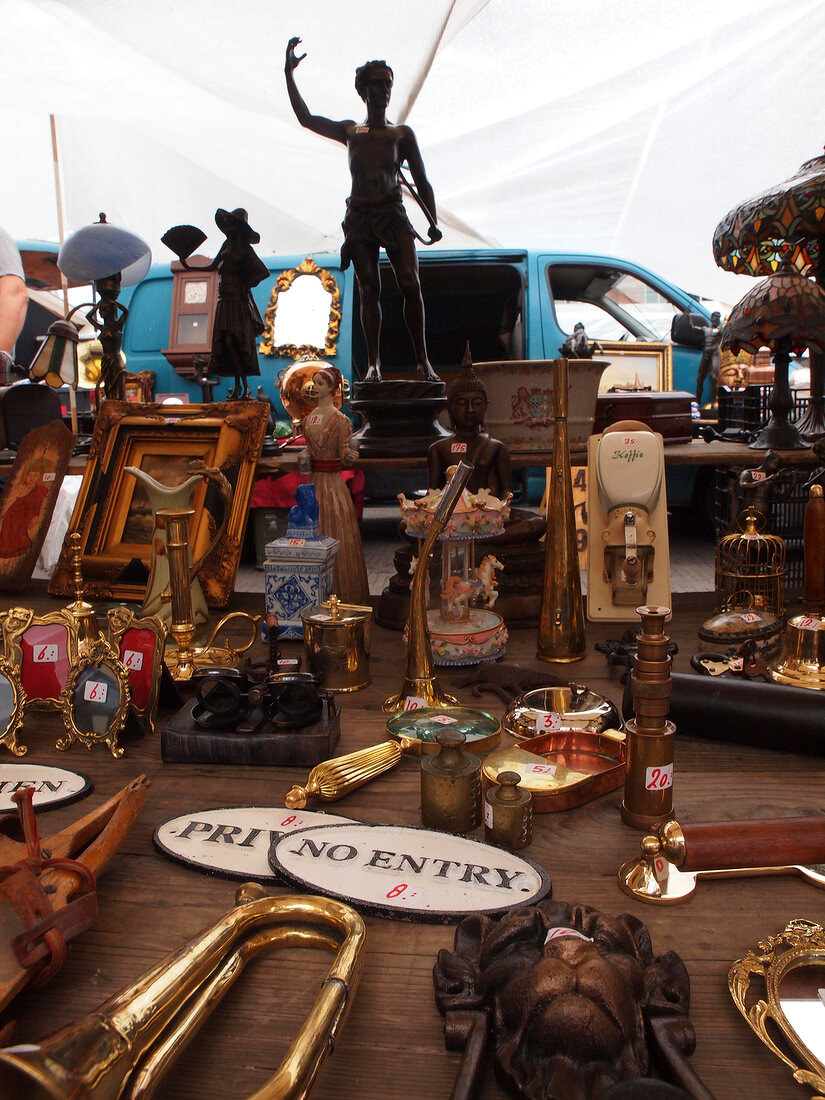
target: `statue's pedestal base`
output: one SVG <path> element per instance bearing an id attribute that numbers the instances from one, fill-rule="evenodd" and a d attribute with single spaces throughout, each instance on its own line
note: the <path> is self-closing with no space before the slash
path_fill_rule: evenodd
<path id="1" fill-rule="evenodd" d="M 376 382 L 357 382 L 352 385 L 351 408 L 364 417 L 364 427 L 352 437 L 361 458 L 426 456 L 430 444 L 451 434 L 438 423 L 438 416 L 447 406 L 445 383 L 410 380 L 383 380 Z"/>

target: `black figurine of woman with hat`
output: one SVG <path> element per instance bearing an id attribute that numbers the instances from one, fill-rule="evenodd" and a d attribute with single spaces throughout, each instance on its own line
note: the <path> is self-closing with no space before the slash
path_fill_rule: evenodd
<path id="1" fill-rule="evenodd" d="M 247 379 L 250 375 L 260 375 L 256 339 L 264 330 L 264 323 L 250 290 L 269 275 L 269 270 L 252 248 L 261 238 L 250 226 L 246 209 L 240 208 L 230 211 L 219 208 L 215 215 L 215 222 L 226 238 L 212 262 L 196 270 L 219 270 L 218 297 L 214 321 L 209 372 L 225 377 L 234 377 L 235 385 L 227 395 L 229 399 L 251 397 Z M 177 226 L 166 233 L 162 239 L 178 255 L 184 267 L 190 267 L 186 260 L 206 236 L 193 226 Z"/>

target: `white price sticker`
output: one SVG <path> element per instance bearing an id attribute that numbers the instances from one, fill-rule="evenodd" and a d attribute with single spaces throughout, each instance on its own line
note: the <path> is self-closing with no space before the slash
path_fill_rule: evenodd
<path id="1" fill-rule="evenodd" d="M 456 724 L 457 720 L 456 718 L 445 715 L 439 715 L 432 718 L 432 722 L 442 725 L 449 725 Z"/>
<path id="2" fill-rule="evenodd" d="M 557 770 L 557 766 L 553 764 L 532 764 L 523 769 L 527 774 L 546 775 L 553 775 Z"/>
<path id="3" fill-rule="evenodd" d="M 633 446 L 637 445 L 638 441 L 637 437 L 624 437 L 623 441 L 623 445 L 628 446 Z"/>
<path id="4" fill-rule="evenodd" d="M 467 453 L 467 442 L 453 442 L 451 445 L 451 453 Z"/>
<path id="5" fill-rule="evenodd" d="M 543 732 L 551 732 L 560 730 L 562 727 L 562 721 L 561 714 L 557 712 L 537 712 L 535 720 L 535 730 Z"/>
<path id="6" fill-rule="evenodd" d="M 802 618 L 796 621 L 799 629 L 810 631 L 817 631 L 821 629 L 822 625 L 822 620 L 817 618 Z"/>
<path id="7" fill-rule="evenodd" d="M 144 654 L 139 651 L 129 650 L 125 650 L 123 656 L 123 662 L 127 669 L 135 671 L 140 671 L 143 667 Z"/>
<path id="8" fill-rule="evenodd" d="M 484 812 L 484 823 L 487 828 L 492 829 L 493 827 L 493 807 L 490 803 L 485 801 Z"/>
<path id="9" fill-rule="evenodd" d="M 306 540 L 302 538 L 291 538 L 287 541 L 287 545 L 294 546 L 303 546 Z"/>
<path id="10" fill-rule="evenodd" d="M 100 703 L 105 703 L 107 697 L 108 687 L 106 683 L 97 681 L 89 680 L 84 684 L 83 697 L 85 701 Z"/>
<path id="11" fill-rule="evenodd" d="M 33 663 L 56 663 L 59 659 L 59 646 L 56 644 L 46 644 L 34 647 L 32 657 Z"/>
<path id="12" fill-rule="evenodd" d="M 741 615 L 742 621 L 746 623 L 753 623 L 759 621 L 759 616 L 751 612 L 746 612 Z"/>
<path id="13" fill-rule="evenodd" d="M 310 425 L 316 425 L 322 423 L 322 416 L 317 413 L 312 413 L 307 419 L 307 423 Z"/>
<path id="14" fill-rule="evenodd" d="M 654 873 L 657 881 L 661 883 L 667 881 L 669 870 L 669 862 L 661 855 L 657 855 L 654 860 Z"/>
<path id="15" fill-rule="evenodd" d="M 54 472 L 48 472 L 43 474 L 42 479 L 43 483 L 52 483 L 56 480 L 56 476 Z"/>
<path id="16" fill-rule="evenodd" d="M 407 697 L 404 702 L 404 711 L 422 709 L 426 707 L 427 703 L 425 699 L 418 697 Z"/>
<path id="17" fill-rule="evenodd" d="M 645 789 L 652 791 L 664 790 L 673 786 L 673 764 L 651 767 L 647 768 L 645 774 Z"/>

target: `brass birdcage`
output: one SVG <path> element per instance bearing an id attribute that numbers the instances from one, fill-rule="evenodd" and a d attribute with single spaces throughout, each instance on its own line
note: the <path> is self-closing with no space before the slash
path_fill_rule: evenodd
<path id="1" fill-rule="evenodd" d="M 784 596 L 785 543 L 781 537 L 762 532 L 766 522 L 764 515 L 752 505 L 747 505 L 736 519 L 737 529 L 719 539 L 716 552 L 715 581 L 717 612 L 736 611 L 770 612 L 780 617 L 784 612 Z"/>
<path id="2" fill-rule="evenodd" d="M 734 521 L 734 530 L 720 539 L 717 545 L 715 569 L 716 613 L 697 631 L 701 640 L 720 646 L 739 646 L 747 642 L 755 643 L 762 656 L 769 657 L 775 653 L 784 624 L 784 591 L 785 543 L 781 537 L 762 532 L 767 520 L 762 512 L 749 502 Z"/>

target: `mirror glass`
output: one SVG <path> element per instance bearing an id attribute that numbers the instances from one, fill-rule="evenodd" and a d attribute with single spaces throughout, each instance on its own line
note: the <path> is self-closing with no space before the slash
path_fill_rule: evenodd
<path id="1" fill-rule="evenodd" d="M 107 734 L 121 707 L 121 689 L 120 682 L 112 669 L 105 662 L 98 665 L 91 665 L 80 673 L 73 695 L 72 706 L 72 714 L 76 728 L 82 733 L 96 735 Z"/>
<path id="2" fill-rule="evenodd" d="M 312 275 L 302 275 L 295 279 L 290 286 L 279 294 L 277 311 L 274 319 L 272 341 L 276 348 L 284 345 L 309 346 L 322 350 L 325 346 L 332 299 L 332 294 L 326 290 L 318 278 Z"/>
<path id="3" fill-rule="evenodd" d="M 802 1043 L 820 1061 L 825 1062 L 825 959 L 813 962 L 805 960 L 789 968 L 783 976 L 779 985 L 779 1001 L 782 1012 Z"/>

